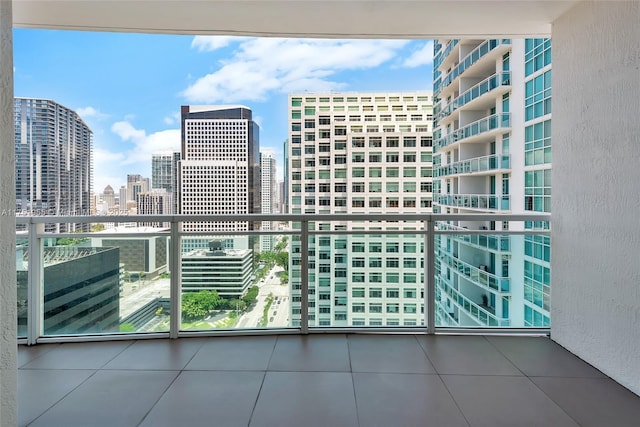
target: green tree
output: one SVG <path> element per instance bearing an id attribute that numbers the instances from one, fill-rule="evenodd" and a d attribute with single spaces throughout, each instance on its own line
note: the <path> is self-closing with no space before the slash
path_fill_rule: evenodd
<path id="1" fill-rule="evenodd" d="M 244 312 L 246 310 L 247 306 L 246 302 L 240 299 L 233 299 L 228 302 L 228 309 L 240 312 Z"/>
<path id="2" fill-rule="evenodd" d="M 248 289 L 247 293 L 241 297 L 241 300 L 248 306 L 255 302 L 259 292 L 259 287 L 254 285 Z"/>
<path id="3" fill-rule="evenodd" d="M 276 264 L 281 267 L 286 271 L 288 271 L 289 263 L 289 256 L 288 252 L 278 252 L 276 256 Z"/>
<path id="4" fill-rule="evenodd" d="M 216 290 L 204 290 L 206 291 L 194 292 L 189 292 L 182 295 L 182 310 L 183 318 L 190 321 L 203 318 L 211 311 L 221 308 L 227 304 L 227 300 L 221 298 Z"/>
<path id="5" fill-rule="evenodd" d="M 279 277 L 280 277 L 281 284 L 284 285 L 288 284 L 289 280 L 289 276 L 288 271 L 285 271 L 281 273 Z"/>

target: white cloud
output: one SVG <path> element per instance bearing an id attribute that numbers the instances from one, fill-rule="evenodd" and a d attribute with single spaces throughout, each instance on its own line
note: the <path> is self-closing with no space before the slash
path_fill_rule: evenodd
<path id="1" fill-rule="evenodd" d="M 400 49 L 408 43 L 407 41 L 387 40 L 327 40 L 305 39 L 252 38 L 242 41 L 230 59 L 220 62 L 219 67 L 216 71 L 199 78 L 181 94 L 190 102 L 202 102 L 206 103 L 250 101 L 264 100 L 271 91 L 289 92 L 305 90 L 314 91 L 338 90 L 344 87 L 343 83 L 334 81 L 329 78 L 339 71 L 373 68 L 395 57 Z"/>
<path id="2" fill-rule="evenodd" d="M 181 113 L 177 112 L 171 115 L 167 116 L 166 115 L 163 119 L 164 123 L 168 125 L 173 125 L 180 121 L 180 114 Z"/>
<path id="3" fill-rule="evenodd" d="M 214 51 L 218 49 L 223 48 L 231 44 L 231 43 L 241 41 L 246 39 L 245 37 L 223 36 L 196 36 L 192 41 L 191 48 L 196 48 L 200 52 L 207 52 Z"/>
<path id="4" fill-rule="evenodd" d="M 111 130 L 120 137 L 123 141 L 133 143 L 132 149 L 125 151 L 125 157 L 120 163 L 126 165 L 141 162 L 146 162 L 150 163 L 152 154 L 159 151 L 166 151 L 179 150 L 180 146 L 180 129 L 171 129 L 160 131 L 147 135 L 146 130 L 137 129 L 130 123 L 126 121 L 121 121 L 113 124 Z"/>
<path id="5" fill-rule="evenodd" d="M 419 66 L 428 65 L 433 62 L 433 41 L 427 41 L 423 46 L 423 47 L 415 51 L 403 62 L 403 66 L 411 68 L 414 68 Z"/>
<path id="6" fill-rule="evenodd" d="M 85 121 L 89 118 L 94 118 L 99 120 L 104 119 L 108 117 L 108 115 L 91 106 L 83 107 L 75 109 L 76 113 L 82 117 Z"/>

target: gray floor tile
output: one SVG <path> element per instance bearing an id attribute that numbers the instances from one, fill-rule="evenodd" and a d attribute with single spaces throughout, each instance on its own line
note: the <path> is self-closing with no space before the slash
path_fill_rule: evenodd
<path id="1" fill-rule="evenodd" d="M 434 374 L 435 370 L 422 349 L 413 335 L 380 336 L 376 335 L 348 335 L 349 353 L 353 372 L 400 373 L 413 373 Z"/>
<path id="2" fill-rule="evenodd" d="M 207 340 L 184 369 L 188 370 L 266 370 L 273 350 L 276 339 L 276 336 L 248 336 L 246 337 L 213 337 Z"/>
<path id="3" fill-rule="evenodd" d="M 120 427 L 137 426 L 179 373 L 175 371 L 120 371 L 102 370 L 95 374 L 31 424 L 32 427 L 43 426 L 49 427 L 56 426 L 80 426 L 84 427 L 91 426 Z"/>
<path id="4" fill-rule="evenodd" d="M 323 371 L 346 372 L 350 371 L 349 356 L 346 336 L 341 334 L 337 335 L 304 335 L 279 336 L 269 366 L 268 370 L 273 371 Z"/>
<path id="5" fill-rule="evenodd" d="M 442 379 L 467 420 L 471 426 L 512 427 L 550 427 L 578 426 L 569 416 L 526 377 L 453 375 L 443 375 Z"/>
<path id="6" fill-rule="evenodd" d="M 361 426 L 373 427 L 378 426 L 384 427 L 391 426 L 443 426 L 452 427 L 468 425 L 465 419 L 439 377 L 435 375 L 407 374 L 391 374 L 353 373 L 359 422 Z"/>
<path id="7" fill-rule="evenodd" d="M 182 370 L 202 346 L 205 341 L 201 338 L 187 338 L 189 339 L 169 340 L 165 339 L 143 340 L 139 340 L 127 348 L 105 365 L 103 369 L 113 369 L 126 370 L 130 369 L 151 370 Z"/>
<path id="8" fill-rule="evenodd" d="M 634 394 L 609 378 L 569 378 L 535 377 L 530 379 L 583 427 L 615 426 L 620 427 L 635 427 L 640 425 L 640 397 Z"/>
<path id="9" fill-rule="evenodd" d="M 271 426 L 339 427 L 343 426 L 354 427 L 358 425 L 352 378 L 350 373 L 334 372 L 267 372 L 250 424 L 252 427 Z"/>
<path id="10" fill-rule="evenodd" d="M 265 373 L 261 372 L 224 371 L 183 371 L 150 412 L 141 425 L 151 427 L 202 426 L 212 425 L 230 427 L 248 425 Z"/>
<path id="11" fill-rule="evenodd" d="M 422 336 L 417 338 L 425 350 L 431 362 L 439 374 L 479 375 L 524 375 L 517 368 L 483 337 L 479 336 Z"/>
<path id="12" fill-rule="evenodd" d="M 607 378 L 602 373 L 549 339 L 544 337 L 487 337 L 488 341 L 494 345 L 518 368 L 528 376 L 550 376 L 573 377 L 594 377 Z"/>
<path id="13" fill-rule="evenodd" d="M 56 348 L 59 344 L 45 344 L 41 345 L 30 346 L 24 345 L 18 345 L 18 367 L 21 367 L 41 356 L 46 353 Z"/>
<path id="14" fill-rule="evenodd" d="M 133 341 L 110 341 L 108 342 L 66 343 L 57 345 L 54 349 L 45 353 L 32 361 L 24 365 L 21 369 L 99 369 L 130 345 Z"/>
<path id="15" fill-rule="evenodd" d="M 35 419 L 78 386 L 95 372 L 94 370 L 24 370 L 20 369 L 17 374 L 18 396 L 18 426 L 24 426 Z"/>

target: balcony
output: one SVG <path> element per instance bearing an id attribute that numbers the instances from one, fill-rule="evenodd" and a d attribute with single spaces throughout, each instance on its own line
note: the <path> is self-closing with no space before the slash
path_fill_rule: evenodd
<path id="1" fill-rule="evenodd" d="M 486 142 L 493 138 L 498 134 L 506 132 L 510 129 L 510 113 L 501 113 L 489 116 L 464 126 L 456 130 L 451 133 L 434 140 L 434 150 L 440 150 L 462 142 Z"/>
<path id="2" fill-rule="evenodd" d="M 545 337 L 445 336 L 406 335 L 316 334 L 304 336 L 281 335 L 51 344 L 19 348 L 18 393 L 18 425 L 43 426 L 193 426 L 208 425 L 235 426 L 413 426 L 429 424 L 449 427 L 475 425 L 635 426 L 640 415 L 640 398 Z"/>
<path id="3" fill-rule="evenodd" d="M 511 43 L 511 39 L 491 39 L 482 43 L 463 58 L 460 61 L 452 70 L 442 77 L 440 93 L 435 95 L 441 98 L 445 98 L 447 95 L 447 91 L 463 72 L 471 69 L 471 67 L 480 62 L 481 59 L 487 58 L 491 58 L 495 59 L 507 51 Z"/>
<path id="4" fill-rule="evenodd" d="M 454 195 L 441 195 L 437 197 L 438 204 L 445 206 L 486 211 L 508 211 L 510 208 L 510 200 L 509 196 L 505 196 L 481 194 L 458 194 Z"/>
<path id="5" fill-rule="evenodd" d="M 456 162 L 443 166 L 438 167 L 434 172 L 434 176 L 439 177 L 458 175 L 477 175 L 486 172 L 494 173 L 497 171 L 505 171 L 510 169 L 510 156 L 494 154 Z"/>
<path id="6" fill-rule="evenodd" d="M 447 123 L 446 119 L 457 110 L 482 99 L 483 95 L 489 94 L 493 94 L 491 98 L 494 99 L 494 95 L 500 95 L 507 92 L 511 89 L 511 72 L 497 73 L 478 83 L 468 89 L 449 103 L 443 106 L 434 117 L 442 125 Z M 469 105 L 471 109 L 473 107 Z"/>

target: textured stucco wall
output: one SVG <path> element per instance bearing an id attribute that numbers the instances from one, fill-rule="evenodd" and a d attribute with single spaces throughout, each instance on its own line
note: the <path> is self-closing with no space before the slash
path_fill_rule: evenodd
<path id="1" fill-rule="evenodd" d="M 17 366 L 16 355 L 17 351 L 16 340 L 17 321 L 16 316 L 17 307 L 15 237 L 15 218 L 13 213 L 15 202 L 14 156 L 13 93 L 12 7 L 12 2 L 0 1 L 0 426 L 12 426 L 17 424 L 16 384 Z"/>
<path id="2" fill-rule="evenodd" d="M 636 393 L 640 394 L 640 41 L 640 1 L 625 2 L 581 2 L 553 23 L 553 164 L 552 289 L 551 338 Z"/>

